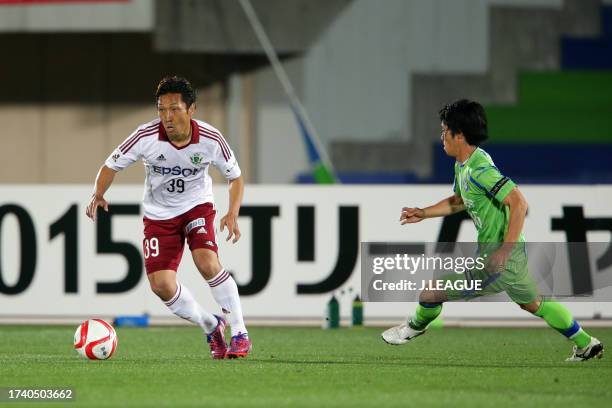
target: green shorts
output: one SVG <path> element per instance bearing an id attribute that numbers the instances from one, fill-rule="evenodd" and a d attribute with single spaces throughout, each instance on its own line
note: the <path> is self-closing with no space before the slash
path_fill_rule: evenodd
<path id="1" fill-rule="evenodd" d="M 529 271 L 526 255 L 518 256 L 513 256 L 507 262 L 502 270 L 494 273 L 483 269 L 472 269 L 461 274 L 454 273 L 442 276 L 437 280 L 442 280 L 446 285 L 444 291 L 449 301 L 466 300 L 499 293 L 506 292 L 511 299 L 518 304 L 527 304 L 539 299 L 539 292 L 532 276 Z M 455 283 L 460 281 L 464 281 L 463 288 Z M 480 290 L 474 285 L 480 280 Z M 445 282 L 453 282 L 453 285 L 447 284 Z"/>

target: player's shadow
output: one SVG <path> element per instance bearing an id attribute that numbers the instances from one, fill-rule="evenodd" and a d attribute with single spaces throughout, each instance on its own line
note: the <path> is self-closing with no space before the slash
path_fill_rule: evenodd
<path id="1" fill-rule="evenodd" d="M 331 360 L 302 360 L 275 358 L 257 358 L 257 363 L 287 365 L 310 365 L 314 366 L 325 365 L 354 366 L 387 366 L 391 367 L 404 366 L 443 368 L 449 367 L 466 368 L 475 368 L 479 369 L 486 368 L 502 368 L 513 369 L 522 368 L 537 368 L 574 369 L 574 365 L 561 361 L 558 363 L 543 363 L 537 362 L 526 364 L 527 363 L 518 364 L 514 362 L 503 363 L 497 362 L 473 364 L 475 363 L 446 362 L 441 363 L 421 361 L 393 360 L 394 361 L 384 360 L 363 361 Z"/>

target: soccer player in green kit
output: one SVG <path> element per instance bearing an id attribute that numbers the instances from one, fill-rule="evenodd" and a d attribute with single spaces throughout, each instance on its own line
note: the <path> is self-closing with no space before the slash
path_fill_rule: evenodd
<path id="1" fill-rule="evenodd" d="M 522 230 L 528 206 L 523 195 L 511 179 L 501 174 L 490 157 L 479 145 L 487 139 L 487 120 L 483 107 L 476 102 L 463 99 L 445 106 L 439 113 L 442 129 L 441 137 L 446 154 L 456 159 L 455 167 L 454 194 L 432 206 L 423 209 L 403 207 L 400 219 L 401 225 L 419 222 L 427 218 L 446 216 L 465 210 L 471 216 L 478 231 L 479 254 L 487 257 L 487 269 L 469 271 L 465 274 L 448 275 L 445 279 L 482 279 L 484 283 L 482 291 L 435 290 L 427 289 L 420 292 L 419 303 L 413 316 L 407 323 L 389 329 L 382 333 L 383 341 L 395 345 L 404 344 L 425 332 L 428 326 L 441 312 L 443 302 L 469 298 L 505 291 L 519 307 L 545 320 L 547 324 L 575 343 L 572 355 L 566 361 L 581 361 L 603 356 L 603 344 L 583 330 L 564 306 L 557 301 L 542 299 L 528 270 Z"/>

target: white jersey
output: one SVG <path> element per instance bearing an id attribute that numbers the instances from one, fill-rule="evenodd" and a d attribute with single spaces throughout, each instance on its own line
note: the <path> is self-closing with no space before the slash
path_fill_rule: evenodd
<path id="1" fill-rule="evenodd" d="M 211 178 L 208 172 L 209 164 L 216 166 L 228 180 L 237 178 L 242 174 L 234 155 L 222 135 L 217 129 L 205 122 L 191 119 L 192 137 L 188 145 L 178 148 L 169 141 L 164 128 L 158 118 L 137 128 L 106 160 L 105 165 L 118 172 L 142 158 L 145 168 L 145 181 L 143 202 L 145 216 L 150 219 L 159 220 L 169 219 L 182 214 L 197 205 L 209 202 L 214 203 Z"/>

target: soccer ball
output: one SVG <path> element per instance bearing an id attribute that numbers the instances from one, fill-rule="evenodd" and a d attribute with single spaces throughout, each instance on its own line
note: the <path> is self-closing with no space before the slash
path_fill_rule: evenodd
<path id="1" fill-rule="evenodd" d="M 108 323 L 100 319 L 91 319 L 82 323 L 78 326 L 74 336 L 74 347 L 80 356 L 92 360 L 103 360 L 108 359 L 112 356 L 116 349 L 117 343 L 117 336 L 113 327 Z"/>

